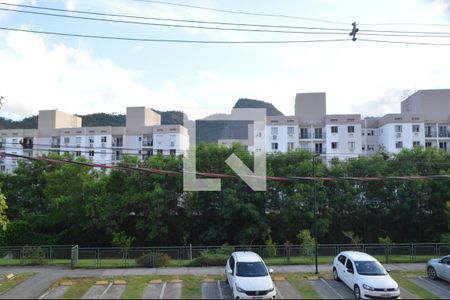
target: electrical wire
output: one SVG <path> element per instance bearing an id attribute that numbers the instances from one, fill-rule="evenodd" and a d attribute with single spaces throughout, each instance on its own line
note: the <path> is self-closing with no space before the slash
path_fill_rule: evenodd
<path id="1" fill-rule="evenodd" d="M 0 10 L 5 11 L 11 11 L 15 12 L 48 16 L 55 17 L 67 18 L 87 20 L 104 22 L 123 23 L 137 25 L 159 26 L 164 27 L 186 28 L 195 29 L 215 30 L 230 31 L 253 32 L 272 33 L 295 34 L 328 34 L 330 35 L 343 34 L 343 32 L 315 31 L 293 31 L 279 30 L 257 29 L 236 28 L 222 27 L 197 26 L 191 25 L 171 24 L 157 23 L 153 23 L 137 21 L 133 21 L 119 20 L 100 18 L 79 16 L 65 15 L 50 13 L 27 11 L 4 8 L 0 8 Z"/>
<path id="2" fill-rule="evenodd" d="M 2 2 L 0 2 L 1 5 L 16 7 L 21 7 L 42 10 L 55 11 L 69 13 L 83 14 L 103 16 L 125 18 L 133 19 L 150 20 L 181 22 L 204 24 L 226 25 L 235 26 L 257 27 L 274 28 L 297 29 L 319 30 L 323 30 L 340 31 L 347 32 L 350 30 L 346 28 L 334 28 L 316 27 L 294 26 L 285 25 L 265 24 L 243 23 L 224 22 L 210 21 L 192 20 L 172 18 L 161 18 L 155 17 L 141 16 L 122 14 L 116 14 L 104 13 L 82 10 L 70 10 L 39 6 L 35 6 L 20 4 L 13 4 Z"/>
<path id="3" fill-rule="evenodd" d="M 374 181 L 397 180 L 413 180 L 436 179 L 449 179 L 450 175 L 422 175 L 400 176 L 376 177 L 328 177 L 306 176 L 302 177 L 296 176 L 285 177 L 271 176 L 263 176 L 247 175 L 246 177 L 275 181 L 292 181 L 297 180 L 320 181 L 335 181 L 339 180 L 362 181 Z M 111 166 L 111 165 L 82 162 L 64 159 L 60 160 L 56 159 L 51 159 L 44 157 L 29 157 L 21 155 L 5 153 L 0 153 L 0 156 L 5 157 L 11 157 L 20 158 L 37 161 L 43 161 L 60 164 L 81 164 L 85 166 L 101 168 L 105 168 L 123 170 L 140 171 L 154 173 L 159 173 L 173 175 L 182 175 L 183 173 L 179 171 L 157 169 L 141 168 L 122 166 Z M 195 172 L 195 174 L 208 177 L 231 178 L 237 178 L 239 176 L 219 173 Z"/>
<path id="4" fill-rule="evenodd" d="M 358 38 L 358 41 L 373 42 L 382 43 L 401 44 L 413 45 L 428 46 L 450 46 L 450 42 L 449 44 L 445 43 L 434 43 L 426 42 L 400 41 L 386 40 L 374 39 Z"/>
<path id="5" fill-rule="evenodd" d="M 98 39 L 128 41 L 151 42 L 185 43 L 204 44 L 280 44 L 303 43 L 313 43 L 330 42 L 334 42 L 351 41 L 348 39 L 324 39 L 302 40 L 258 40 L 226 41 L 195 40 L 175 39 L 167 39 L 145 38 L 137 38 L 125 37 L 113 36 L 97 35 L 79 34 L 48 31 L 35 30 L 14 28 L 8 27 L 0 27 L 0 30 L 34 33 L 48 35 L 53 35 L 69 37 L 76 37 Z"/>
<path id="6" fill-rule="evenodd" d="M 347 25 L 351 23 L 340 22 L 322 19 L 287 15 L 276 14 L 260 13 L 241 11 L 231 10 L 219 9 L 208 7 L 184 4 L 172 2 L 153 0 L 135 0 L 133 1 L 168 5 L 175 6 L 191 8 L 204 10 L 220 12 L 224 13 L 244 15 L 249 15 L 265 17 L 285 18 L 292 19 L 296 19 L 334 24 Z"/>

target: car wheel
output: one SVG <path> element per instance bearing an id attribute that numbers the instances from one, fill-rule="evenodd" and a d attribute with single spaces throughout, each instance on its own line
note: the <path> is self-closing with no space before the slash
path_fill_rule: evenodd
<path id="1" fill-rule="evenodd" d="M 355 284 L 354 291 L 354 295 L 356 299 L 361 299 L 361 297 L 360 288 L 356 285 Z"/>
<path id="2" fill-rule="evenodd" d="M 430 266 L 430 267 L 427 268 L 427 272 L 428 278 L 432 280 L 436 280 L 438 278 L 435 268 Z"/>
<path id="3" fill-rule="evenodd" d="M 337 272 L 336 268 L 333 268 L 333 279 L 336 281 L 340 281 L 340 279 Z"/>

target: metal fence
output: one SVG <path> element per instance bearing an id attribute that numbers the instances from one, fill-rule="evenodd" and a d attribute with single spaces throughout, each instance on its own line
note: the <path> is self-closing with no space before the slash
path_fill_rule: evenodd
<path id="1" fill-rule="evenodd" d="M 64 265 L 76 268 L 137 267 L 136 259 L 145 254 L 167 254 L 171 259 L 170 266 L 189 266 L 206 251 L 210 253 L 216 253 L 229 254 L 233 251 L 240 251 L 244 250 L 256 252 L 270 265 L 283 264 L 314 264 L 314 245 L 249 245 L 227 246 L 190 246 L 168 247 L 134 247 L 128 248 L 106 247 L 83 247 L 68 245 L 45 245 L 43 246 L 0 247 L 0 265 L 31 265 L 35 264 Z M 399 263 L 424 262 L 431 258 L 450 254 L 450 244 L 442 243 L 396 243 L 391 245 L 371 244 L 318 244 L 318 257 L 319 263 L 331 263 L 334 257 L 340 252 L 346 250 L 355 250 L 365 252 L 374 256 L 383 263 Z"/>

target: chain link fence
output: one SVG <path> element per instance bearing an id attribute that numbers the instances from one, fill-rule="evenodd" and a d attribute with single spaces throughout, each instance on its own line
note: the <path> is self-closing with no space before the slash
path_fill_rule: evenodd
<path id="1" fill-rule="evenodd" d="M 190 266 L 192 262 L 206 252 L 211 253 L 219 252 L 223 254 L 229 254 L 233 251 L 253 251 L 260 255 L 269 265 L 286 264 L 314 264 L 314 245 L 249 245 L 227 246 L 191 246 L 169 247 L 135 247 L 127 248 L 105 247 L 82 247 L 70 245 L 44 245 L 42 246 L 30 246 L 0 247 L 0 266 L 27 265 L 65 265 L 74 268 L 112 268 L 137 267 L 136 259 L 144 255 L 154 255 L 165 254 L 171 258 L 170 266 Z M 352 250 L 365 252 L 377 258 L 382 263 L 400 263 L 425 262 L 431 258 L 450 254 L 450 244 L 440 243 L 394 243 L 389 245 L 375 244 L 318 244 L 318 262 L 322 264 L 330 264 L 339 252 L 347 250 Z"/>

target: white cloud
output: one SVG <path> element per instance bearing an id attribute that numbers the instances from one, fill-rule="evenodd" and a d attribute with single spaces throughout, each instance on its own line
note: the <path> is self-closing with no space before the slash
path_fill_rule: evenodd
<path id="1" fill-rule="evenodd" d="M 41 109 L 59 109 L 66 112 L 84 114 L 98 112 L 113 112 L 124 113 L 126 106 L 139 106 L 144 105 L 157 109 L 165 110 L 170 109 L 180 109 L 182 105 L 178 91 L 173 82 L 167 81 L 157 90 L 151 90 L 142 82 L 137 73 L 118 67 L 108 59 L 97 57 L 86 51 L 68 47 L 63 44 L 47 45 L 41 37 L 30 33 L 9 33 L 5 39 L 6 47 L 0 50 L 0 64 L 2 68 L 0 75 L 0 89 L 5 99 L 1 113 L 10 116 L 28 116 L 36 113 Z"/>

